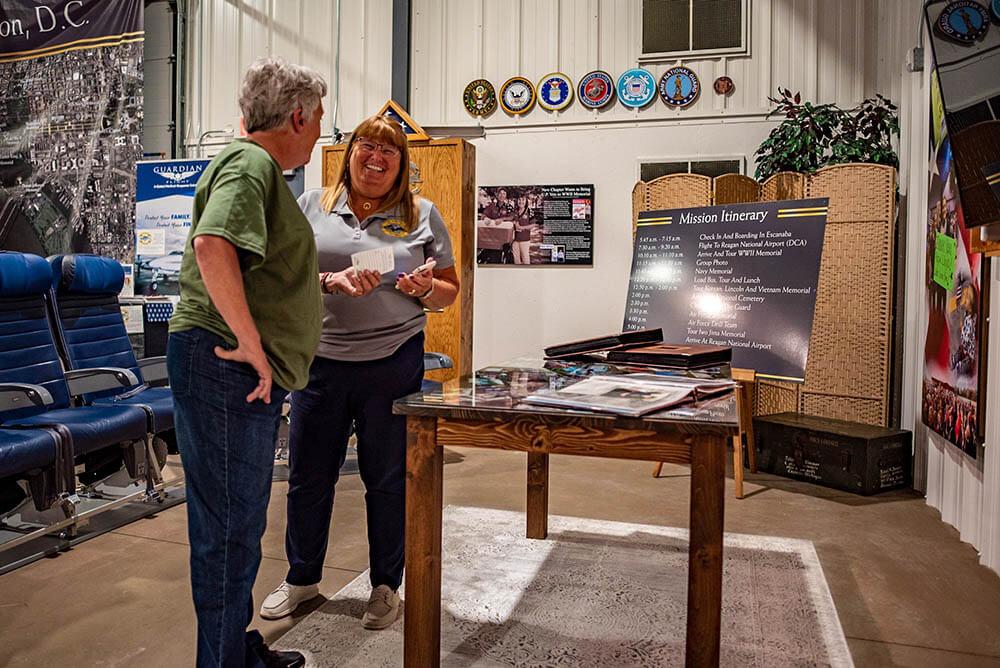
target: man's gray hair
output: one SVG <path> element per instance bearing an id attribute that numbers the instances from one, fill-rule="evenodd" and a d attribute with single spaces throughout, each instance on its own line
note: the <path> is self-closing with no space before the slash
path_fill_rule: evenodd
<path id="1" fill-rule="evenodd" d="M 327 93 L 327 84 L 320 74 L 308 67 L 288 63 L 279 57 L 262 57 L 250 65 L 243 79 L 239 101 L 247 133 L 269 130 L 280 126 L 297 108 L 301 108 L 305 119 L 309 120 Z"/>

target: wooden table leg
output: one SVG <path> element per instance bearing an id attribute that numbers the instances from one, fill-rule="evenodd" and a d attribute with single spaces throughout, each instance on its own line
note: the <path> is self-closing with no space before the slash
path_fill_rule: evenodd
<path id="1" fill-rule="evenodd" d="M 432 417 L 408 416 L 407 422 L 405 584 L 404 623 L 404 666 L 411 668 L 437 668 L 440 663 L 441 576 L 442 511 L 443 491 L 443 450 L 437 446 L 436 427 L 437 419 Z"/>
<path id="2" fill-rule="evenodd" d="M 724 515 L 726 439 L 719 436 L 698 436 L 692 445 L 689 566 L 686 645 L 686 664 L 687 668 L 718 666 L 721 619 L 722 573 L 722 546 Z"/>
<path id="3" fill-rule="evenodd" d="M 549 454 L 544 453 L 527 452 L 527 488 L 526 511 L 527 518 L 526 537 L 534 539 L 545 539 L 547 535 Z"/>
<path id="4" fill-rule="evenodd" d="M 744 480 L 742 436 L 739 433 L 732 438 L 733 450 L 733 464 L 735 497 L 741 500 L 744 496 Z"/>

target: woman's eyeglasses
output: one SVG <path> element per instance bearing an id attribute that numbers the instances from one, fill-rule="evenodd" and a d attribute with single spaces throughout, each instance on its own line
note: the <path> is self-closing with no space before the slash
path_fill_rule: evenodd
<path id="1" fill-rule="evenodd" d="M 393 144 L 382 144 L 373 142 L 362 138 L 357 141 L 357 147 L 366 153 L 373 153 L 377 150 L 384 158 L 398 158 L 401 154 L 401 150 Z"/>

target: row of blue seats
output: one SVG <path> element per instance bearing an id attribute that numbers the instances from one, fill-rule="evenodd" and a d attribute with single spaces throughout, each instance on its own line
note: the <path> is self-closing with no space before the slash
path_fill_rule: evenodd
<path id="1" fill-rule="evenodd" d="M 60 501 L 70 507 L 79 483 L 91 484 L 124 466 L 131 481 L 145 481 L 147 493 L 153 493 L 161 466 L 153 446 L 154 438 L 171 439 L 173 427 L 173 402 L 169 388 L 149 385 L 166 382 L 165 359 L 136 361 L 121 313 L 118 296 L 125 278 L 120 264 L 112 259 L 90 255 L 55 256 L 47 260 L 34 255 L 0 251 L 0 517 L 11 512 L 11 505 L 29 494 L 36 510 L 45 511 Z M 67 517 L 73 511 L 64 506 Z"/>

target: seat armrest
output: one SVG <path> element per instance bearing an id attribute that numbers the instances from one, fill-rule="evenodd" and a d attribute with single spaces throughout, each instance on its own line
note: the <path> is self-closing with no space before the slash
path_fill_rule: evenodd
<path id="1" fill-rule="evenodd" d="M 151 386 L 167 385 L 168 378 L 165 355 L 138 360 L 137 364 L 142 373 L 145 383 Z"/>
<path id="2" fill-rule="evenodd" d="M 27 407 L 28 402 L 37 407 L 42 407 L 54 404 L 54 400 L 51 394 L 47 389 L 40 385 L 17 383 L 1 383 L 0 388 L 0 411 L 8 411 Z"/>
<path id="3" fill-rule="evenodd" d="M 135 374 L 130 370 L 122 368 L 106 367 L 94 367 L 96 368 L 81 369 L 66 371 L 64 374 L 71 396 L 78 396 L 89 393 L 119 388 L 129 388 L 141 383 Z"/>
<path id="4" fill-rule="evenodd" d="M 433 352 L 424 352 L 424 363 L 425 371 L 448 368 L 453 368 L 453 362 L 451 358 L 445 354 Z"/>

